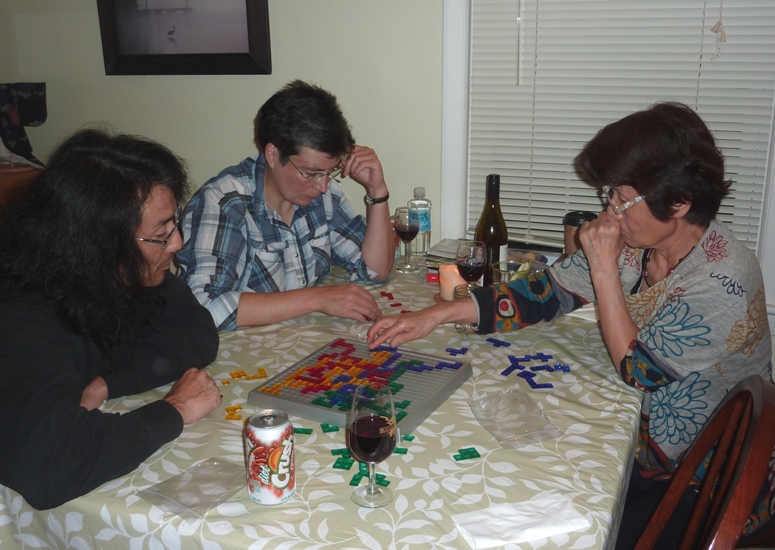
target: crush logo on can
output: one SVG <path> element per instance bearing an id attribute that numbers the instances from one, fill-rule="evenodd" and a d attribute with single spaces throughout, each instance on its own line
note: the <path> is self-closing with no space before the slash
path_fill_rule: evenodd
<path id="1" fill-rule="evenodd" d="M 293 443 L 288 439 L 284 439 L 277 448 L 272 451 L 268 458 L 267 463 L 262 466 L 259 476 L 262 483 L 266 485 L 271 486 L 280 491 L 286 488 L 291 480 L 291 474 L 290 470 L 291 462 L 291 455 L 293 448 Z"/>

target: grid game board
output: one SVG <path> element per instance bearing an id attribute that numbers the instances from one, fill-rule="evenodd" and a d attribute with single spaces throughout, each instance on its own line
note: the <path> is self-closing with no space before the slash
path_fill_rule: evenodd
<path id="1" fill-rule="evenodd" d="M 455 360 L 449 360 L 429 355 L 382 346 L 370 351 L 364 343 L 337 338 L 249 392 L 248 403 L 261 408 L 274 408 L 319 423 L 326 423 L 344 428 L 354 389 L 359 384 L 389 384 L 392 390 L 398 425 L 402 434 L 408 434 L 420 424 L 472 375 L 471 364 Z"/>

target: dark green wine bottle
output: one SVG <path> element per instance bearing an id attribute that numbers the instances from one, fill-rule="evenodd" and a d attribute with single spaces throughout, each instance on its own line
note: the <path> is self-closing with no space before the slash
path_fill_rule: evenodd
<path id="1" fill-rule="evenodd" d="M 493 281 L 492 272 L 492 265 L 500 261 L 507 260 L 508 248 L 508 231 L 501 210 L 499 199 L 500 178 L 499 174 L 489 174 L 486 181 L 486 198 L 483 211 L 476 228 L 475 239 L 486 244 L 487 264 L 483 278 L 484 285 L 491 285 Z"/>

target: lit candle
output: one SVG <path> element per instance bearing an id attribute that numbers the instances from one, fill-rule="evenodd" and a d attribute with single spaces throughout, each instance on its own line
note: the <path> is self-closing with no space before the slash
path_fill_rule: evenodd
<path id="1" fill-rule="evenodd" d="M 445 264 L 439 266 L 440 288 L 440 297 L 444 300 L 449 301 L 453 300 L 453 293 L 456 286 L 465 285 L 466 281 L 460 276 L 456 265 L 451 265 Z"/>

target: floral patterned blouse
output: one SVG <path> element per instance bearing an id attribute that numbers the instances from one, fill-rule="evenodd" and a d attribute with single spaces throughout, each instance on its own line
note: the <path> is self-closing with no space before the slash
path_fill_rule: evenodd
<path id="1" fill-rule="evenodd" d="M 628 309 L 639 331 L 621 365 L 622 378 L 628 384 L 644 390 L 644 396 L 636 457 L 643 469 L 656 479 L 670 476 L 678 460 L 727 392 L 741 380 L 754 373 L 770 379 L 772 354 L 762 274 L 754 253 L 737 240 L 724 224 L 714 220 L 688 256 L 663 280 L 641 291 L 645 250 L 626 248 L 619 259 L 620 275 Z M 479 332 L 509 331 L 563 315 L 595 299 L 587 259 L 581 251 L 547 270 L 513 282 L 480 289 L 474 293 L 479 313 Z M 762 503 L 763 508 L 771 509 L 768 503 Z"/>

